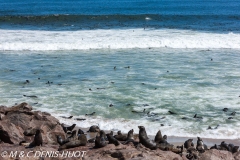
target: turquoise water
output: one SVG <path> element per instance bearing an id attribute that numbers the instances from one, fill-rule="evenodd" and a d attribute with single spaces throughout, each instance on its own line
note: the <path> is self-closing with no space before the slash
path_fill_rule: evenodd
<path id="1" fill-rule="evenodd" d="M 57 116 L 64 115 L 66 116 L 71 115 L 75 117 L 87 118 L 87 120 L 82 122 L 73 120 L 69 121 L 62 120 L 66 123 L 76 123 L 80 126 L 87 127 L 92 124 L 97 124 L 106 129 L 115 130 L 120 129 L 126 133 L 131 127 L 136 129 L 139 124 L 145 125 L 148 130 L 149 134 L 155 134 L 158 129 L 167 128 L 168 135 L 176 135 L 176 131 L 179 136 L 192 136 L 199 135 L 207 137 L 232 138 L 238 138 L 239 115 L 235 115 L 233 120 L 228 120 L 230 113 L 234 111 L 239 112 L 239 87 L 240 81 L 239 62 L 240 58 L 238 50 L 226 49 L 203 50 L 199 49 L 120 49 L 116 50 L 100 49 L 98 50 L 60 51 L 21 51 L 20 55 L 18 51 L 10 51 L 1 53 L 1 58 L 4 63 L 0 63 L 1 84 L 1 103 L 7 105 L 11 105 L 25 101 L 33 105 L 34 109 L 46 111 L 50 112 Z M 157 115 L 149 116 L 145 113 L 138 114 L 130 112 L 134 110 L 142 112 L 144 108 L 151 113 L 157 113 Z M 92 113 L 94 110 L 97 115 L 90 118 L 84 116 L 87 113 Z M 218 129 L 214 130 L 207 130 L 208 125 L 213 126 L 220 125 Z M 204 119 L 198 120 L 192 118 L 196 113 Z M 39 98 L 33 98 L 25 97 L 22 95 L 35 95 Z M 178 115 L 169 115 L 168 110 L 175 111 Z M 230 109 L 226 113 L 221 110 L 226 107 Z M 31 83 L 24 84 L 27 79 Z M 180 119 L 187 116 L 188 120 Z M 164 124 L 164 126 L 160 128 L 160 124 Z M 109 107 L 110 103 L 115 106 Z"/>

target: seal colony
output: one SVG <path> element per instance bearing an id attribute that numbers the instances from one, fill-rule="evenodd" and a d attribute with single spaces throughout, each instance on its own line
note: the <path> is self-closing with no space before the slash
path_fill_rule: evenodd
<path id="1" fill-rule="evenodd" d="M 22 150 L 35 150 L 36 147 L 41 150 L 49 146 L 48 151 L 53 149 L 61 152 L 65 150 L 86 150 L 93 156 L 100 153 L 100 157 L 108 153 L 106 150 L 114 150 L 114 153 L 109 152 L 109 153 L 112 158 L 107 157 L 106 159 L 118 158 L 119 159 L 130 159 L 134 158 L 135 153 L 144 159 L 153 159 L 160 158 L 159 152 L 165 155 L 173 155 L 173 158 L 164 158 L 167 159 L 173 159 L 177 157 L 184 159 L 208 159 L 205 154 L 211 153 L 215 151 L 223 152 L 231 155 L 240 156 L 239 146 L 223 141 L 221 143 L 211 146 L 207 146 L 201 137 L 197 137 L 197 143 L 194 144 L 193 139 L 188 139 L 178 145 L 175 145 L 168 142 L 168 136 L 162 134 L 162 130 L 158 130 L 154 138 L 149 137 L 144 126 L 138 126 L 138 131 L 131 130 L 126 134 L 122 133 L 120 130 L 115 133 L 112 131 L 107 131 L 96 125 L 90 126 L 87 131 L 74 124 L 68 126 L 60 122 L 56 118 L 51 116 L 49 113 L 37 111 L 31 111 L 32 107 L 26 103 L 22 103 L 12 107 L 0 106 L 0 113 L 2 117 L 0 120 L 0 148 L 5 149 L 11 147 L 15 150 L 21 149 Z M 147 158 L 146 155 L 154 154 L 155 158 Z M 131 156 L 127 155 L 123 156 L 125 153 L 129 153 L 134 152 Z M 73 117 L 72 116 L 64 118 L 68 119 Z M 100 159 L 95 157 L 94 159 Z"/>
<path id="2" fill-rule="evenodd" d="M 182 156 L 184 155 L 188 159 L 199 159 L 201 153 L 203 153 L 208 150 L 213 149 L 228 151 L 233 154 L 238 152 L 239 146 L 235 146 L 234 144 L 228 144 L 223 141 L 219 145 L 215 144 L 215 145 L 209 148 L 207 146 L 200 137 L 197 137 L 196 148 L 191 138 L 187 140 L 181 145 L 176 146 L 167 142 L 167 135 L 162 136 L 161 129 L 157 132 L 154 139 L 150 139 L 148 136 L 144 126 L 138 126 L 139 130 L 139 134 L 134 135 L 134 131 L 132 128 L 127 135 L 122 134 L 119 130 L 115 136 L 112 131 L 106 134 L 104 130 L 101 130 L 98 126 L 94 125 L 89 128 L 89 130 L 85 133 L 80 128 L 77 135 L 76 134 L 77 130 L 71 131 L 72 135 L 64 140 L 59 136 L 57 136 L 59 145 L 60 145 L 59 150 L 60 151 L 64 149 L 77 147 L 80 146 L 85 146 L 89 143 L 93 143 L 94 145 L 93 149 L 101 148 L 105 147 L 110 144 L 114 144 L 115 146 L 126 145 L 132 143 L 136 148 L 141 145 L 151 150 L 155 150 L 159 149 L 165 151 L 171 151 Z M 86 133 L 90 133 L 88 132 L 96 133 L 95 137 L 87 140 Z M 71 129 L 75 127 L 75 123 L 71 126 Z M 63 129 L 66 130 L 63 124 L 62 125 Z M 75 139 L 71 139 L 74 134 Z"/>

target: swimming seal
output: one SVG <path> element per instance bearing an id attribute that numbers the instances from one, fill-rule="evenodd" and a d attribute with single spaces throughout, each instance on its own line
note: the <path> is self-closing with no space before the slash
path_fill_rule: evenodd
<path id="1" fill-rule="evenodd" d="M 196 113 L 193 118 L 203 119 L 203 117 L 199 116 L 198 117 Z"/>
<path id="2" fill-rule="evenodd" d="M 144 111 L 138 111 L 132 110 L 133 113 L 145 113 L 146 109 L 142 110 Z"/>
<path id="3" fill-rule="evenodd" d="M 74 116 L 65 117 L 67 116 L 60 116 L 61 118 L 70 119 Z"/>
<path id="4" fill-rule="evenodd" d="M 28 95 L 22 95 L 25 97 L 36 98 L 38 97 L 34 95 L 26 96 Z"/>
<path id="5" fill-rule="evenodd" d="M 153 150 L 157 149 L 156 145 L 152 143 L 151 142 L 148 137 L 146 133 L 145 127 L 143 126 L 138 126 L 139 130 L 139 142 L 145 146 L 146 147 L 152 150 Z"/>
<path id="6" fill-rule="evenodd" d="M 175 112 L 169 111 L 167 111 L 171 114 L 177 114 Z"/>
<path id="7" fill-rule="evenodd" d="M 237 111 L 235 111 L 230 114 L 230 115 L 235 116 L 236 112 Z"/>
<path id="8" fill-rule="evenodd" d="M 228 108 L 224 108 L 223 111 L 226 112 L 228 111 Z"/>
<path id="9" fill-rule="evenodd" d="M 81 118 L 75 118 L 75 120 L 79 121 L 83 121 L 87 119 Z"/>
<path id="10" fill-rule="evenodd" d="M 101 148 L 107 145 L 107 143 L 104 137 L 104 131 L 102 130 L 101 129 L 100 134 L 99 132 L 96 136 L 95 143 L 95 147 L 97 148 Z"/>
<path id="11" fill-rule="evenodd" d="M 97 112 L 93 112 L 89 114 L 85 114 L 85 116 L 92 116 Z"/>

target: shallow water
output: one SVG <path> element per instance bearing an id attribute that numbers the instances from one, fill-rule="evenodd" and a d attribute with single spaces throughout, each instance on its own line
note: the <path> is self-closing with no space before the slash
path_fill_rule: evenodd
<path id="1" fill-rule="evenodd" d="M 91 125 L 96 124 L 107 130 L 122 130 L 123 133 L 133 128 L 137 131 L 137 126 L 142 125 L 146 126 L 148 133 L 153 135 L 161 128 L 165 130 L 165 134 L 179 136 L 198 136 L 213 138 L 239 138 L 239 95 L 240 73 L 238 70 L 240 67 L 239 60 L 240 62 L 239 50 L 227 49 L 215 49 L 211 50 L 191 49 L 170 49 L 164 48 L 158 49 L 125 49 L 111 50 L 107 49 L 91 50 L 65 51 L 5 51 L 0 53 L 1 59 L 0 70 L 1 104 L 11 105 L 25 101 L 33 105 L 34 109 L 38 110 L 47 111 L 57 116 L 64 115 L 72 115 L 76 117 L 88 118 L 86 121 L 65 120 L 61 120 L 67 124 L 76 123 L 81 127 L 88 127 Z M 237 115 L 232 120 L 228 120 L 232 111 L 237 111 Z M 96 116 L 89 117 L 85 117 L 85 113 L 91 113 L 96 111 Z M 204 118 L 201 120 L 192 118 L 196 113 Z M 209 125 L 213 127 L 220 125 L 218 129 L 214 130 L 207 130 Z M 146 109 L 146 113 L 132 113 L 132 110 L 142 111 Z M 39 98 L 33 98 L 25 97 L 22 95 L 35 95 Z M 176 115 L 169 115 L 168 110 L 178 113 Z M 228 112 L 221 111 L 225 107 L 229 108 Z M 183 120 L 182 117 L 188 117 L 188 120 Z M 27 79 L 31 83 L 24 84 Z M 110 103 L 115 106 L 109 107 Z M 146 114 L 150 111 L 150 116 Z"/>

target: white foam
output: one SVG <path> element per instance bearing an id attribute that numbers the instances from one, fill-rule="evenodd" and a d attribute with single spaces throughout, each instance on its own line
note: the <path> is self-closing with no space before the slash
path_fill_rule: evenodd
<path id="1" fill-rule="evenodd" d="M 39 51 L 44 50 L 75 50 L 98 49 L 117 49 L 140 48 L 160 48 L 164 47 L 173 48 L 204 48 L 208 49 L 213 48 L 225 48 L 240 49 L 240 34 L 232 33 L 227 33 L 223 34 L 217 33 L 211 33 L 187 30 L 162 29 L 162 30 L 151 29 L 146 30 L 142 29 L 127 29 L 95 30 L 66 31 L 46 31 L 24 30 L 6 30 L 0 29 L 0 50 L 35 50 Z"/>
<path id="2" fill-rule="evenodd" d="M 192 133 L 186 130 L 187 127 L 192 126 L 190 125 L 194 122 L 185 122 L 185 124 L 181 127 L 179 126 L 180 124 L 178 120 L 170 122 L 173 124 L 165 124 L 165 126 L 160 126 L 160 122 L 153 123 L 145 119 L 135 120 L 128 120 L 119 118 L 113 119 L 108 119 L 96 116 L 92 117 L 88 117 L 82 116 L 78 118 L 86 118 L 86 120 L 84 121 L 77 121 L 73 119 L 67 119 L 61 118 L 59 114 L 53 114 L 53 116 L 56 116 L 60 121 L 60 122 L 68 125 L 77 124 L 77 126 L 84 128 L 88 128 L 93 125 L 97 125 L 102 129 L 106 130 L 110 130 L 117 131 L 121 129 L 122 133 L 127 133 L 129 130 L 134 129 L 135 134 L 139 132 L 138 126 L 145 126 L 148 135 L 155 136 L 158 131 L 158 130 L 162 130 L 162 134 L 165 134 L 169 136 L 184 137 L 195 137 L 199 136 L 204 138 L 225 139 L 225 138 L 230 139 L 239 139 L 240 137 L 238 133 L 240 132 L 240 129 L 228 127 L 224 126 L 214 130 L 208 130 L 204 129 L 204 131 L 200 132 L 192 132 Z"/>

